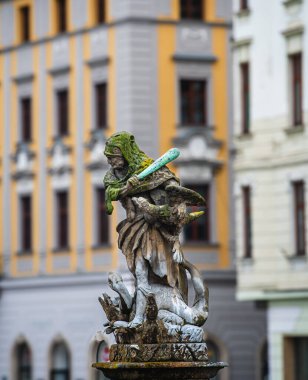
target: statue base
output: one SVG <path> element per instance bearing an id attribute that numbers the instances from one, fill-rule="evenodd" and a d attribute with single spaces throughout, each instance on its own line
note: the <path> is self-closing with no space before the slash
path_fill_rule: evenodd
<path id="1" fill-rule="evenodd" d="M 115 344 L 111 346 L 109 356 L 111 362 L 170 362 L 174 361 L 179 362 L 208 362 L 207 347 L 205 342 L 201 343 L 171 343 L 149 344 Z"/>
<path id="2" fill-rule="evenodd" d="M 223 362 L 212 363 L 204 362 L 144 362 L 140 363 L 134 362 L 106 362 L 102 363 L 95 363 L 91 366 L 102 371 L 109 379 L 114 380 L 181 380 L 207 380 L 215 377 L 219 370 L 227 366 L 227 364 Z"/>

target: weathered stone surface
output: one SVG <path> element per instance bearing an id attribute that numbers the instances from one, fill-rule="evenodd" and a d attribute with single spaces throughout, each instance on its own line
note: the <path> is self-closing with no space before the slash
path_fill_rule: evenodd
<path id="1" fill-rule="evenodd" d="M 207 347 L 206 343 L 168 343 L 164 344 L 116 344 L 111 346 L 110 353 L 110 362 L 158 362 L 177 361 L 179 362 L 188 361 L 192 362 L 197 361 L 208 362 Z"/>
<path id="2" fill-rule="evenodd" d="M 104 178 L 106 211 L 110 215 L 114 210 L 113 202 L 120 201 L 126 212 L 126 217 L 117 227 L 119 248 L 125 256 L 128 268 L 135 277 L 135 287 L 134 294 L 130 294 L 120 275 L 111 274 L 108 281 L 111 288 L 119 295 L 112 300 L 106 293 L 99 300 L 110 322 L 106 333 L 114 333 L 117 343 L 124 344 L 137 343 L 203 342 L 203 333 L 201 328 L 208 316 L 208 291 L 198 270 L 185 258 L 180 241 L 180 234 L 184 225 L 200 217 L 204 211 L 189 213 L 187 206 L 205 206 L 205 199 L 199 194 L 180 185 L 179 179 L 164 165 L 166 156 L 176 158 L 172 151 L 155 161 L 142 152 L 131 134 L 123 131 L 110 136 L 107 140 L 104 153 L 111 167 Z M 188 281 L 189 277 L 195 294 L 194 305 L 188 305 Z"/>
<path id="3" fill-rule="evenodd" d="M 213 363 L 201 362 L 173 362 L 151 363 L 152 362 L 144 363 L 94 363 L 93 367 L 102 371 L 106 376 L 112 380 L 171 380 L 193 380 L 198 379 L 207 380 L 215 377 L 219 370 L 227 366 L 227 364 L 222 362 Z"/>

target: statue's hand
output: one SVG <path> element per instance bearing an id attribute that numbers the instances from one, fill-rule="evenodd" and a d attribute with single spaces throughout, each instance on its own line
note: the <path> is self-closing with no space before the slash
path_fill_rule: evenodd
<path id="1" fill-rule="evenodd" d="M 133 176 L 129 178 L 126 184 L 122 189 L 120 193 L 121 198 L 122 197 L 126 196 L 129 192 L 140 184 L 140 181 L 136 175 L 133 175 Z"/>
<path id="2" fill-rule="evenodd" d="M 138 175 L 134 175 L 128 179 L 126 186 L 128 190 L 130 190 L 138 186 L 139 186 L 140 182 L 140 181 L 137 176 Z"/>

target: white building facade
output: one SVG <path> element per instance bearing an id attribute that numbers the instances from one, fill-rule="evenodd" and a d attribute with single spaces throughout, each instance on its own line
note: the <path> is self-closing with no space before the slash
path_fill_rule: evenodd
<path id="1" fill-rule="evenodd" d="M 308 378 L 308 262 L 307 257 L 308 227 L 308 131 L 307 127 L 308 113 L 308 36 L 308 0 L 253 0 L 245 1 L 235 0 L 234 5 L 234 51 L 233 55 L 234 101 L 234 142 L 236 225 L 238 283 L 237 298 L 243 301 L 259 301 L 267 306 L 269 361 L 270 380 L 300 380 Z"/>

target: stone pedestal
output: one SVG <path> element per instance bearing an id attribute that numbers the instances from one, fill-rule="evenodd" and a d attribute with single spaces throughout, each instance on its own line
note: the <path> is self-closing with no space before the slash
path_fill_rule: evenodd
<path id="1" fill-rule="evenodd" d="M 201 343 L 171 343 L 149 344 L 115 344 L 110 347 L 110 362 L 105 362 L 95 363 L 91 366 L 102 371 L 104 375 L 113 380 L 185 380 L 200 379 L 204 380 L 213 378 L 219 370 L 227 366 L 224 362 L 208 363 L 207 347 L 205 342 Z"/>
<path id="2" fill-rule="evenodd" d="M 227 366 L 227 364 L 222 362 L 213 363 L 203 362 L 146 362 L 140 363 L 132 362 L 134 363 L 122 362 L 107 362 L 103 363 L 94 363 L 92 366 L 103 372 L 105 376 L 112 380 L 198 380 L 206 380 L 215 377 L 219 370 Z"/>

